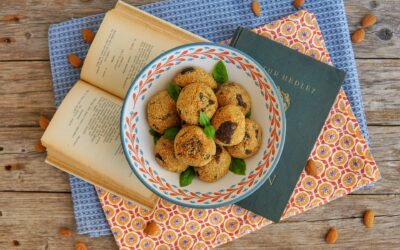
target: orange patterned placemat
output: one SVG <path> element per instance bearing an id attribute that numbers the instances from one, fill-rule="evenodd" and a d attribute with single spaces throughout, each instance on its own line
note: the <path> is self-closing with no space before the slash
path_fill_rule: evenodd
<path id="1" fill-rule="evenodd" d="M 235 205 L 214 209 L 194 209 L 186 208 L 173 204 L 161 199 L 154 210 L 147 211 L 116 195 L 101 189 L 97 189 L 99 198 L 119 249 L 207 249 L 220 245 L 254 231 L 272 222 Z M 332 108 L 310 156 L 318 165 L 318 177 L 313 177 L 303 171 L 282 217 L 284 219 L 314 207 L 322 205 L 344 195 L 375 182 L 380 179 L 380 173 L 371 154 L 345 94 L 343 90 L 341 90 Z M 324 41 L 316 21 L 314 14 L 306 11 L 301 11 L 256 29 L 254 31 L 269 38 L 316 59 L 331 64 L 329 55 L 324 45 Z M 143 231 L 147 223 L 154 220 L 161 229 L 157 236 L 147 236 Z"/>

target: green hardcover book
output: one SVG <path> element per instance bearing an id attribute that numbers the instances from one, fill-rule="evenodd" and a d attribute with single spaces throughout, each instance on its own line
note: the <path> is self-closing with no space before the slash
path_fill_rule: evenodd
<path id="1" fill-rule="evenodd" d="M 284 148 L 279 162 L 275 170 L 267 181 L 251 195 L 237 204 L 242 207 L 275 222 L 279 221 L 290 198 L 301 173 L 305 166 L 309 156 L 344 80 L 345 74 L 344 72 L 298 52 L 244 28 L 238 28 L 231 43 L 232 46 L 250 55 L 262 65 L 271 76 L 285 98 L 288 105 L 286 112 L 287 127 Z"/>

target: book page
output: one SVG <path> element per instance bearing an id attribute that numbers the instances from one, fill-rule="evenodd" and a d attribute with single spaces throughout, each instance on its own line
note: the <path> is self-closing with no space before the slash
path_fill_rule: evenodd
<path id="1" fill-rule="evenodd" d="M 135 77 L 144 66 L 162 52 L 180 45 L 196 42 L 207 41 L 202 38 L 133 7 L 122 2 L 118 2 L 115 8 L 107 13 L 102 23 L 90 48 L 82 69 L 81 78 L 82 79 L 110 93 L 123 99 L 126 93 Z"/>
<path id="2" fill-rule="evenodd" d="M 119 118 L 122 106 L 122 100 L 95 87 L 82 81 L 78 81 L 68 94 L 52 119 L 41 140 L 44 146 L 49 149 L 49 152 L 59 152 L 59 154 L 51 155 L 53 158 L 60 154 L 59 161 L 61 162 L 63 158 L 70 158 L 71 166 L 64 170 L 98 185 L 115 193 L 125 193 L 124 196 L 132 198 L 138 197 L 134 200 L 151 199 L 156 196 L 140 182 L 132 171 L 124 155 L 120 140 Z"/>

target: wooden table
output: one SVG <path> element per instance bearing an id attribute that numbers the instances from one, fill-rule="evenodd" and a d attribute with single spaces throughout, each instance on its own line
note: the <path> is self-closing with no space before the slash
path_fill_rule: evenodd
<path id="1" fill-rule="evenodd" d="M 117 249 L 112 236 L 98 238 L 76 235 L 71 239 L 58 236 L 58 228 L 65 226 L 75 228 L 74 217 L 67 174 L 47 165 L 43 162 L 46 155 L 35 152 L 34 146 L 39 140 L 43 132 L 38 126 L 38 118 L 41 113 L 51 117 L 55 110 L 52 89 L 47 41 L 47 32 L 49 24 L 103 12 L 113 7 L 116 1 L 96 0 L 0 0 L 0 222 L 0 249 L 72 249 L 75 241 L 80 240 L 86 243 L 90 249 Z M 336 226 L 339 232 L 339 241 L 331 247 L 344 248 L 400 248 L 400 60 L 400 2 L 396 0 L 378 0 L 374 1 L 354 0 L 346 0 L 347 15 L 351 31 L 355 30 L 364 13 L 372 12 L 378 16 L 379 23 L 367 31 L 366 39 L 363 43 L 354 45 L 371 140 L 372 150 L 384 178 L 372 189 L 359 191 L 319 208 L 314 209 L 283 222 L 270 226 L 225 245 L 220 249 L 309 248 L 329 248 L 324 240 L 324 236 L 329 227 Z M 362 214 L 367 209 L 373 209 L 376 213 L 376 225 L 371 229 L 366 229 L 362 223 Z M 152 1 L 147 0 L 127 1 L 138 6 Z"/>

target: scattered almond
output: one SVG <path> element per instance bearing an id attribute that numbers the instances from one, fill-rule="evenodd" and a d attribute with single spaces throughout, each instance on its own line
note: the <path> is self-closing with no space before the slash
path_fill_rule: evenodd
<path id="1" fill-rule="evenodd" d="M 368 228 L 372 228 L 374 224 L 374 218 L 375 216 L 374 211 L 370 210 L 367 210 L 364 214 L 364 216 L 363 221 L 366 227 Z"/>
<path id="2" fill-rule="evenodd" d="M 42 145 L 40 141 L 36 144 L 35 145 L 35 151 L 39 153 L 42 153 L 46 151 L 46 148 Z"/>
<path id="3" fill-rule="evenodd" d="M 71 65 L 76 68 L 77 68 L 81 67 L 82 63 L 82 61 L 77 55 L 73 54 L 69 54 L 68 56 L 68 60 Z"/>
<path id="4" fill-rule="evenodd" d="M 87 246 L 82 242 L 79 242 L 75 243 L 75 250 L 88 250 Z"/>
<path id="5" fill-rule="evenodd" d="M 357 31 L 353 33 L 352 38 L 353 43 L 358 43 L 362 42 L 365 38 L 365 30 L 362 28 L 358 29 Z"/>
<path id="6" fill-rule="evenodd" d="M 160 229 L 156 222 L 152 221 L 150 221 L 147 225 L 145 229 L 144 228 L 144 233 L 150 236 L 156 236 L 160 234 Z"/>
<path id="7" fill-rule="evenodd" d="M 49 124 L 49 120 L 43 115 L 40 115 L 39 120 L 39 124 L 40 128 L 45 129 L 47 128 Z"/>
<path id="8" fill-rule="evenodd" d="M 252 10 L 254 14 L 258 17 L 262 16 L 261 15 L 261 8 L 260 4 L 258 0 L 253 0 L 252 5 Z"/>
<path id="9" fill-rule="evenodd" d="M 305 1 L 306 0 L 294 0 L 293 4 L 296 9 L 298 9 L 302 6 L 304 5 Z"/>
<path id="10" fill-rule="evenodd" d="M 73 233 L 70 229 L 65 227 L 61 227 L 59 230 L 59 234 L 64 237 L 68 237 L 68 238 L 72 237 Z"/>
<path id="11" fill-rule="evenodd" d="M 361 24 L 363 28 L 367 28 L 372 26 L 376 23 L 377 19 L 376 15 L 368 14 L 362 19 Z"/>
<path id="12" fill-rule="evenodd" d="M 337 241 L 338 237 L 338 233 L 335 227 L 334 227 L 332 228 L 328 231 L 328 232 L 326 236 L 326 242 L 329 244 L 333 244 Z"/>
<path id="13" fill-rule="evenodd" d="M 305 167 L 306 173 L 312 176 L 317 177 L 318 175 L 318 168 L 317 164 L 314 160 L 310 159 L 309 161 L 308 159 L 307 165 Z"/>
<path id="14" fill-rule="evenodd" d="M 81 34 L 82 32 L 82 37 L 84 41 L 90 44 L 94 39 L 95 34 L 94 33 L 92 30 L 85 28 L 83 30 L 82 28 Z"/>

